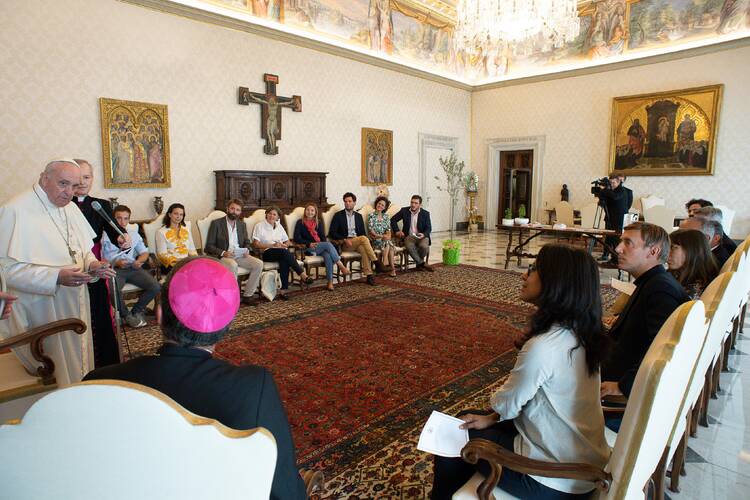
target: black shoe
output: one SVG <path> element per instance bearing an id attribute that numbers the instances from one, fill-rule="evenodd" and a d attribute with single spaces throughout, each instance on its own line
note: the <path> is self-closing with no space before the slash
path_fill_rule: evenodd
<path id="1" fill-rule="evenodd" d="M 303 283 L 309 285 L 313 283 L 314 281 L 315 280 L 311 277 L 309 276 L 303 280 Z"/>
<path id="2" fill-rule="evenodd" d="M 376 286 L 376 284 L 375 279 L 373 275 L 368 275 L 366 278 L 366 283 L 372 286 Z"/>
<path id="3" fill-rule="evenodd" d="M 280 300 L 285 301 L 286 301 L 290 300 L 288 295 L 286 294 L 288 293 L 278 293 L 276 297 L 277 298 Z"/>
<path id="4" fill-rule="evenodd" d="M 242 304 L 251 306 L 256 307 L 259 305 L 259 301 L 252 297 L 248 296 L 244 296 L 240 299 Z"/>

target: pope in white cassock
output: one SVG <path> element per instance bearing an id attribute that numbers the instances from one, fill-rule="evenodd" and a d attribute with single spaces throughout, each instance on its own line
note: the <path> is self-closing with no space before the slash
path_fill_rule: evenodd
<path id="1" fill-rule="evenodd" d="M 0 265 L 5 273 L 9 292 L 19 297 L 13 306 L 9 320 L 0 323 L 0 338 L 7 338 L 60 319 L 79 318 L 90 327 L 81 335 L 68 331 L 44 339 L 44 351 L 55 363 L 55 377 L 58 385 L 63 386 L 77 382 L 94 367 L 88 291 L 84 285 L 93 279 L 111 277 L 115 273 L 109 266 L 98 261 L 91 251 L 94 233 L 81 211 L 71 202 L 75 187 L 80 181 L 80 167 L 72 160 L 56 160 L 49 163 L 32 189 L 20 194 L 0 208 Z M 34 360 L 27 347 L 13 350 L 30 372 L 34 374 L 39 363 Z"/>

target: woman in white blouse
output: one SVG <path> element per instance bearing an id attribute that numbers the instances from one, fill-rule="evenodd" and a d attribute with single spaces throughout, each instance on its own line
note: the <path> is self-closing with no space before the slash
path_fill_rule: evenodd
<path id="1" fill-rule="evenodd" d="M 178 261 L 188 257 L 197 255 L 197 251 L 194 245 L 190 228 L 185 222 L 185 210 L 183 204 L 175 203 L 170 205 L 163 219 L 163 225 L 157 232 L 155 237 L 156 249 L 156 253 L 164 272 L 168 272 Z"/>
<path id="2" fill-rule="evenodd" d="M 604 422 L 600 400 L 600 365 L 608 350 L 608 340 L 604 334 L 601 320 L 602 310 L 598 268 L 592 257 L 582 250 L 559 244 L 548 244 L 541 249 L 535 264 L 528 268 L 520 294 L 521 299 L 538 306 L 530 321 L 529 331 L 519 342 L 520 351 L 515 364 L 503 386 L 490 399 L 491 412 L 470 411 L 459 415 L 471 438 L 487 439 L 528 458 L 554 463 L 585 463 L 602 468 L 607 463 L 610 451 L 604 436 Z M 595 485 L 589 481 L 530 476 L 506 468 L 502 472 L 498 486 L 515 497 L 526 499 L 555 499 L 588 498 Z M 478 467 L 457 458 L 435 457 L 432 499 L 448 499 L 478 470 L 487 476 L 489 469 L 482 460 Z"/>
<path id="3" fill-rule="evenodd" d="M 265 212 L 265 220 L 256 224 L 252 234 L 253 247 L 262 251 L 262 260 L 266 262 L 278 262 L 282 286 L 278 298 L 288 300 L 286 293 L 289 283 L 289 268 L 293 269 L 305 284 L 311 284 L 313 281 L 299 264 L 294 255 L 288 250 L 290 243 L 288 235 L 280 222 L 281 212 L 277 207 L 269 207 Z"/>

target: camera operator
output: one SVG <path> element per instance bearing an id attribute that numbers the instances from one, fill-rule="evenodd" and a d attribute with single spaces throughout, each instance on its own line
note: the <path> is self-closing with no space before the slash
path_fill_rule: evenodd
<path id="1" fill-rule="evenodd" d="M 605 208 L 605 228 L 622 232 L 623 226 L 623 219 L 628 210 L 628 194 L 622 184 L 622 179 L 620 174 L 612 173 L 609 177 L 596 181 L 592 191 L 599 199 L 599 203 Z M 606 236 L 605 241 L 609 248 L 614 249 L 619 242 L 619 236 Z M 600 260 L 606 260 L 609 256 L 609 251 L 606 247 Z M 613 253 L 610 261 L 613 265 L 617 263 L 617 255 Z"/>

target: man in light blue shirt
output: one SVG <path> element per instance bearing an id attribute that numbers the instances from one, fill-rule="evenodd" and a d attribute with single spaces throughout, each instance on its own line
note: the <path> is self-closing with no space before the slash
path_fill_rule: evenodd
<path id="1" fill-rule="evenodd" d="M 116 278 L 117 290 L 122 313 L 125 313 L 125 320 L 130 327 L 137 328 L 147 324 L 144 318 L 145 307 L 160 293 L 160 285 L 152 275 L 142 267 L 149 257 L 149 252 L 142 238 L 135 229 L 129 229 L 128 233 L 132 239 L 132 246 L 126 250 L 122 250 L 110 241 L 105 232 L 102 238 L 102 258 L 110 262 L 117 274 Z M 128 282 L 144 290 L 135 305 L 128 311 L 123 299 L 122 289 Z M 127 228 L 130 221 L 131 210 L 127 206 L 119 205 L 113 211 L 117 223 L 122 227 Z"/>

